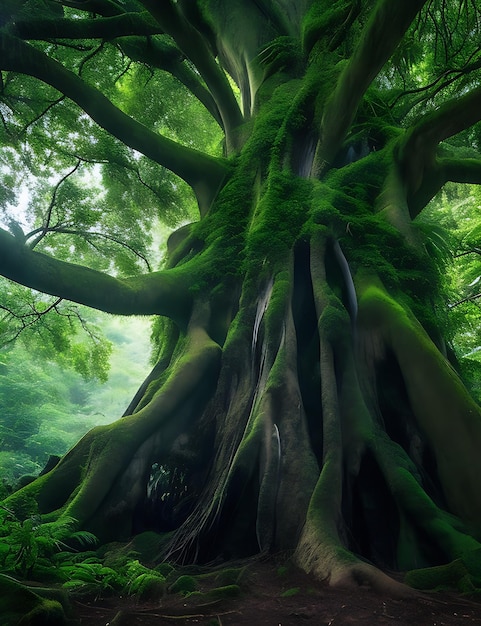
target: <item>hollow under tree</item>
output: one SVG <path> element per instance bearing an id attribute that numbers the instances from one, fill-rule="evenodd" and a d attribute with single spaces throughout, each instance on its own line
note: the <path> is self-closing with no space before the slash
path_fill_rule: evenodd
<path id="1" fill-rule="evenodd" d="M 57 258 L 6 231 L 0 231 L 0 271 L 3 276 L 39 291 L 117 315 L 158 315 L 159 359 L 121 420 L 90 431 L 52 470 L 8 498 L 9 508 L 32 496 L 46 521 L 69 515 L 104 541 L 125 539 L 147 528 L 166 534 L 168 557 L 201 562 L 277 550 L 292 551 L 297 564 L 334 584 L 356 581 L 383 585 L 382 568 L 403 569 L 448 561 L 481 545 L 481 413 L 447 359 L 439 319 L 440 274 L 426 232 L 415 219 L 447 182 L 481 183 L 481 159 L 477 158 L 481 112 L 479 14 L 477 2 L 446 3 L 442 0 L 313 1 L 265 0 L 259 1 L 47 0 L 4 3 L 0 33 L 0 65 L 4 95 L 12 78 L 30 77 L 56 90 L 57 98 L 42 114 L 54 117 L 66 98 L 121 143 L 183 179 L 195 193 L 200 218 L 170 236 L 165 268 L 126 279 Z M 224 132 L 223 156 L 216 157 L 166 138 L 117 96 L 102 92 L 102 81 L 82 72 L 90 55 L 101 71 L 112 71 L 101 55 L 105 50 L 130 64 L 169 73 L 202 103 Z M 41 236 L 56 228 L 45 222 Z M 66 48 L 73 62 L 61 63 Z M 8 131 L 9 117 L 4 108 L 3 125 Z M 136 98 L 134 81 L 127 96 Z"/>

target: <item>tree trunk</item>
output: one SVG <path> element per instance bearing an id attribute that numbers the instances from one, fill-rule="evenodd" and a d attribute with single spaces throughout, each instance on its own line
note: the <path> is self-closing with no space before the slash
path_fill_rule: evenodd
<path id="1" fill-rule="evenodd" d="M 350 166 L 349 176 L 334 172 L 329 185 L 285 175 L 280 167 L 258 185 L 259 163 L 249 158 L 224 187 L 209 215 L 200 223 L 171 236 L 170 267 L 188 266 L 197 280 L 186 326 L 167 321 L 159 329 L 161 348 L 156 366 L 121 420 L 92 430 L 50 472 L 11 496 L 6 506 L 14 508 L 31 495 L 47 521 L 70 515 L 104 541 L 123 540 L 148 529 L 167 534 L 165 558 L 202 562 L 272 551 L 292 551 L 299 565 L 334 584 L 365 581 L 381 586 L 393 584 L 375 568 L 404 569 L 442 563 L 477 547 L 481 532 L 481 500 L 476 480 L 480 472 L 481 414 L 453 370 L 406 303 L 417 303 L 423 289 L 429 307 L 426 260 L 409 237 L 400 237 L 370 203 L 353 198 L 354 179 L 369 176 L 376 153 Z M 404 277 L 398 268 L 400 257 L 407 268 Z M 379 242 L 370 259 L 372 238 Z M 353 204 L 360 215 L 353 217 Z"/>
<path id="2" fill-rule="evenodd" d="M 334 584 L 365 583 L 394 588 L 381 569 L 401 570 L 446 562 L 481 546 L 481 493 L 476 482 L 481 473 L 481 414 L 443 353 L 435 315 L 440 275 L 414 218 L 447 180 L 481 181 L 479 163 L 437 155 L 437 144 L 479 122 L 481 90 L 468 81 L 459 98 L 437 105 L 438 81 L 451 79 L 449 72 L 410 94 L 432 89 L 433 111 L 415 122 L 410 106 L 397 123 L 382 97 L 365 96 L 374 81 L 422 10 L 426 0 L 380 0 L 376 3 L 274 2 L 142 2 L 139 34 L 162 33 L 176 52 L 175 73 L 184 76 L 223 128 L 225 157 L 212 157 L 162 136 L 116 106 L 98 88 L 48 54 L 51 46 L 29 45 L 17 33 L 40 38 L 21 21 L 0 33 L 1 71 L 24 73 L 55 88 L 82 108 L 102 129 L 190 184 L 198 202 L 200 221 L 171 235 L 166 270 L 128 279 L 115 278 L 32 251 L 5 231 L 0 231 L 0 268 L 2 275 L 25 285 L 113 313 L 166 315 L 157 325 L 158 361 L 121 420 L 92 430 L 50 471 L 8 498 L 6 507 L 24 510 L 31 499 L 47 521 L 69 516 L 104 541 L 123 540 L 146 529 L 166 535 L 164 558 L 200 562 L 288 550 L 301 567 Z M 96 3 L 105 10 L 99 26 L 123 25 L 121 3 Z M 134 36 L 120 49 L 150 63 L 150 44 L 136 48 Z M 86 37 L 100 37 L 97 19 L 85 20 Z M 242 89 L 242 113 L 224 67 Z M 170 71 L 161 55 L 152 53 L 160 68 Z M 73 19 L 60 25 L 79 33 Z M 45 41 L 54 36 L 46 19 Z M 115 80 L 111 90 L 120 98 Z"/>

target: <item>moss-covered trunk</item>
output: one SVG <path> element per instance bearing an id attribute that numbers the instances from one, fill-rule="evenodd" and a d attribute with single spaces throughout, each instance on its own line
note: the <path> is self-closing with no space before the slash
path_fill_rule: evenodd
<path id="1" fill-rule="evenodd" d="M 157 326 L 158 362 L 121 420 L 89 432 L 53 470 L 11 496 L 5 504 L 10 509 L 28 509 L 30 501 L 52 522 L 69 515 L 104 541 L 124 539 L 146 529 L 166 534 L 165 557 L 200 562 L 279 550 L 292 552 L 299 565 L 334 583 L 371 581 L 379 585 L 391 585 L 376 568 L 403 569 L 449 561 L 481 544 L 481 498 L 476 481 L 481 472 L 481 413 L 432 339 L 440 335 L 432 309 L 437 297 L 438 273 L 407 210 L 400 146 L 406 148 L 387 128 L 368 129 L 357 154 L 341 149 L 327 170 L 314 146 L 312 82 L 282 77 L 257 97 L 267 102 L 239 134 L 239 147 L 221 187 L 200 221 L 171 235 L 167 268 L 188 286 L 170 321 L 160 317 Z M 156 275 L 150 276 L 148 301 L 155 303 Z"/>

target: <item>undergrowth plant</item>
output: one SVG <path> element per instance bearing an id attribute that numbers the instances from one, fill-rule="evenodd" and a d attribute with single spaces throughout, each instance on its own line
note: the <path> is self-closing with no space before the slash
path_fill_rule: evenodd
<path id="1" fill-rule="evenodd" d="M 200 594 L 201 581 L 213 578 L 209 587 L 213 584 L 237 582 L 243 570 L 228 569 L 210 574 L 184 575 L 165 561 L 154 567 L 149 567 L 140 562 L 141 555 L 132 544 L 112 544 L 112 550 L 92 550 L 98 539 L 90 532 L 76 530 L 76 519 L 66 516 L 61 523 L 44 523 L 39 515 L 33 514 L 21 519 L 11 510 L 4 507 L 0 511 L 0 574 L 6 574 L 21 580 L 29 580 L 60 587 L 70 593 L 77 595 L 103 595 L 122 593 L 144 599 L 161 597 L 167 593 L 179 593 L 183 595 Z"/>
<path id="2" fill-rule="evenodd" d="M 12 510 L 4 508 L 0 514 L 0 535 L 2 542 L 0 550 L 0 563 L 1 571 L 5 573 L 12 573 L 23 579 L 31 577 L 35 570 L 49 565 L 53 556 L 63 550 L 82 550 L 97 543 L 97 538 L 92 533 L 82 530 L 75 530 L 76 520 L 71 517 L 66 517 L 53 523 L 43 523 L 39 515 L 32 515 L 21 520 Z"/>

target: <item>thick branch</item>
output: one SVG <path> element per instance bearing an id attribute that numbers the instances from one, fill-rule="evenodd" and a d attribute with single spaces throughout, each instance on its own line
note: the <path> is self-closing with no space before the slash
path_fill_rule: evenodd
<path id="1" fill-rule="evenodd" d="M 404 178 L 409 194 L 412 195 L 418 191 L 423 182 L 426 168 L 430 169 L 434 161 L 438 144 L 442 141 L 470 127 L 481 120 L 481 86 L 463 96 L 449 101 L 435 111 L 424 116 L 408 133 L 399 151 L 399 160 Z"/>
<path id="2" fill-rule="evenodd" d="M 142 0 L 142 4 L 148 9 L 167 33 L 171 36 L 179 47 L 196 67 L 208 86 L 218 106 L 225 130 L 228 147 L 233 141 L 231 134 L 242 122 L 242 116 L 239 106 L 225 74 L 216 62 L 202 35 L 189 23 L 181 16 L 176 6 L 169 0 L 159 3 L 154 0 Z"/>
<path id="3" fill-rule="evenodd" d="M 317 169 L 321 171 L 329 164 L 337 152 L 353 120 L 362 97 L 373 80 L 393 53 L 416 15 L 427 0 L 406 0 L 402 2 L 395 0 L 379 0 L 372 16 L 365 28 L 356 50 L 340 75 L 333 94 L 325 108 L 321 123 L 321 138 L 317 156 Z"/>
<path id="4" fill-rule="evenodd" d="M 18 39 L 0 32 L 0 64 L 2 69 L 28 74 L 54 87 L 78 104 L 91 118 L 107 131 L 130 147 L 140 152 L 184 179 L 194 190 L 201 205 L 208 205 L 227 172 L 227 165 L 220 159 L 216 159 L 198 151 L 183 146 L 152 131 L 142 124 L 134 120 L 112 104 L 100 91 L 85 82 L 79 77 L 59 63 L 33 47 Z"/>
<path id="5" fill-rule="evenodd" d="M 220 122 L 219 112 L 212 96 L 194 73 L 184 63 L 184 56 L 177 47 L 148 37 L 152 35 L 163 33 L 163 29 L 151 17 L 147 11 L 140 13 L 129 13 L 101 18 L 77 20 L 65 19 L 19 20 L 9 29 L 11 33 L 23 39 L 33 40 L 68 39 L 94 39 L 98 38 L 116 42 L 124 53 L 134 60 L 148 63 L 153 66 L 169 72 L 187 87 L 204 105 L 216 120 Z"/>
<path id="6" fill-rule="evenodd" d="M 115 0 L 60 0 L 62 5 L 73 8 L 77 10 L 104 16 L 114 16 L 123 13 L 124 8 L 118 4 Z"/>
<path id="7" fill-rule="evenodd" d="M 408 200 L 410 214 L 413 219 L 422 211 L 429 202 L 444 185 L 448 181 L 460 183 L 477 184 L 481 184 L 481 159 L 466 159 L 444 158 L 436 161 L 435 165 L 426 171 L 422 183 L 417 191 Z"/>
<path id="8" fill-rule="evenodd" d="M 18 283 L 42 292 L 79 303 L 105 312 L 122 315 L 148 315 L 155 314 L 164 315 L 180 322 L 187 316 L 190 305 L 188 287 L 174 270 L 153 273 L 125 279 L 117 279 L 101 272 L 78 265 L 61 261 L 30 249 L 17 239 L 4 230 L 0 229 L 0 274 Z"/>
<path id="9" fill-rule="evenodd" d="M 145 11 L 141 13 L 128 13 L 101 18 L 76 20 L 60 18 L 56 19 L 19 19 L 9 29 L 10 33 L 23 39 L 35 40 L 42 39 L 84 39 L 99 38 L 109 40 L 119 37 L 134 35 L 148 36 L 163 33 L 161 27 L 153 21 L 149 13 Z"/>
<path id="10" fill-rule="evenodd" d="M 172 44 L 167 44 L 164 40 L 160 43 L 158 39 L 147 39 L 140 37 L 128 37 L 115 40 L 123 53 L 133 60 L 141 62 L 168 72 L 182 83 L 205 107 L 216 121 L 222 126 L 222 120 L 216 103 L 210 92 L 201 81 L 196 73 L 186 64 L 184 56 L 178 48 Z"/>

